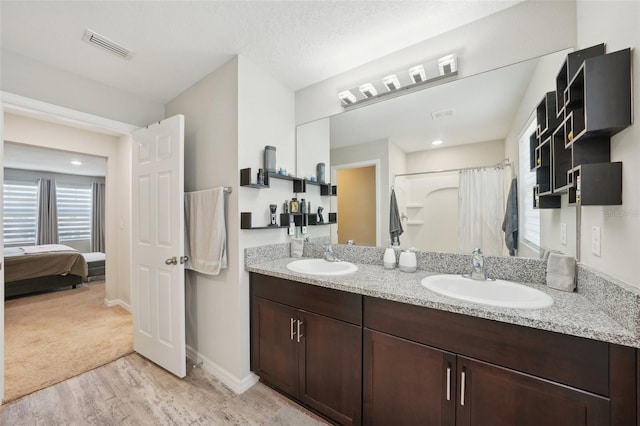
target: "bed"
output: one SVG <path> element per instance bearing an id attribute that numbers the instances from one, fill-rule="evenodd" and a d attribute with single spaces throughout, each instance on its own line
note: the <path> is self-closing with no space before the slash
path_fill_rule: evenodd
<path id="1" fill-rule="evenodd" d="M 75 286 L 82 283 L 84 278 L 88 276 L 88 268 L 85 259 L 80 252 L 68 246 L 56 244 L 50 245 L 4 248 L 4 257 L 5 267 L 5 298 L 23 295 L 35 292 Z"/>

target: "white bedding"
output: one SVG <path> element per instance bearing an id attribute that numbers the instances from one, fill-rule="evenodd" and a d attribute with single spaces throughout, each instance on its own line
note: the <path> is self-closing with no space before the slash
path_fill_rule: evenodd
<path id="1" fill-rule="evenodd" d="M 20 248 L 25 254 L 48 253 L 52 252 L 71 251 L 78 251 L 73 248 L 65 245 L 57 244 L 49 244 L 47 245 L 25 246 Z"/>

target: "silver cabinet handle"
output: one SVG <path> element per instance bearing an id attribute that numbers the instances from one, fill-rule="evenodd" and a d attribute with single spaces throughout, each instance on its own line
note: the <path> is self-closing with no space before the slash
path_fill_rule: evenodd
<path id="1" fill-rule="evenodd" d="M 461 395 L 460 402 L 461 406 L 464 406 L 465 404 L 465 380 L 466 376 L 464 371 L 462 371 L 461 374 Z"/>
<path id="2" fill-rule="evenodd" d="M 165 264 L 170 265 L 176 265 L 178 264 L 178 260 L 176 256 L 173 256 L 172 258 L 166 259 Z"/>
<path id="3" fill-rule="evenodd" d="M 447 401 L 450 401 L 451 399 L 451 368 L 449 367 L 447 367 L 446 372 L 447 370 L 446 385 L 446 397 Z"/>
<path id="4" fill-rule="evenodd" d="M 290 318 L 290 340 L 294 340 L 295 334 L 296 334 L 294 329 L 295 325 L 295 320 L 294 318 Z"/>
<path id="5" fill-rule="evenodd" d="M 301 325 L 302 327 L 303 322 L 299 320 L 297 320 L 297 342 L 300 343 L 301 336 L 302 338 L 303 336 L 301 330 Z"/>
<path id="6" fill-rule="evenodd" d="M 189 256 L 188 256 L 184 255 L 186 256 L 181 256 L 180 259 L 180 264 L 183 264 L 189 260 Z"/>

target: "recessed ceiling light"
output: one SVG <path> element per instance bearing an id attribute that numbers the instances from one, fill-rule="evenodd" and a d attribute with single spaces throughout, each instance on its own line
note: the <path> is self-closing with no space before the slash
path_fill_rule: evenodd
<path id="1" fill-rule="evenodd" d="M 73 165 L 78 166 L 82 165 L 82 162 L 77 160 L 72 160 L 70 163 Z"/>
<path id="2" fill-rule="evenodd" d="M 432 140 L 432 145 L 436 146 L 439 145 L 440 145 L 444 142 L 441 140 L 434 140 L 433 142 Z"/>

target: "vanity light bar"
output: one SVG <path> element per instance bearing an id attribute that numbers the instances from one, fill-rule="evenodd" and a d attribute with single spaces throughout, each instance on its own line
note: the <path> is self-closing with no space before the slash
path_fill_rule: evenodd
<path id="1" fill-rule="evenodd" d="M 401 86 L 399 81 L 396 75 L 392 74 L 383 78 L 383 83 L 389 92 L 390 91 L 398 90 Z"/>
<path id="2" fill-rule="evenodd" d="M 373 97 L 377 95 L 377 91 L 374 86 L 370 83 L 366 83 L 364 84 L 359 86 L 359 91 L 366 97 L 364 98 L 369 98 Z"/>
<path id="3" fill-rule="evenodd" d="M 409 69 L 409 74 L 414 84 L 415 83 L 419 83 L 425 81 L 426 79 L 424 67 L 422 65 L 418 65 Z"/>
<path id="4" fill-rule="evenodd" d="M 348 90 L 339 91 L 338 95 L 343 107 L 346 108 L 365 102 L 372 102 L 383 96 L 396 96 L 426 87 L 431 84 L 441 80 L 448 79 L 458 74 L 457 61 L 457 57 L 454 53 L 442 57 L 430 59 L 410 68 L 408 72 L 403 70 L 386 76 L 380 80 L 364 83 Z"/>
<path id="5" fill-rule="evenodd" d="M 338 98 L 342 101 L 344 105 L 350 105 L 355 103 L 357 99 L 349 90 L 345 90 L 347 91 L 343 91 L 338 94 Z"/>

